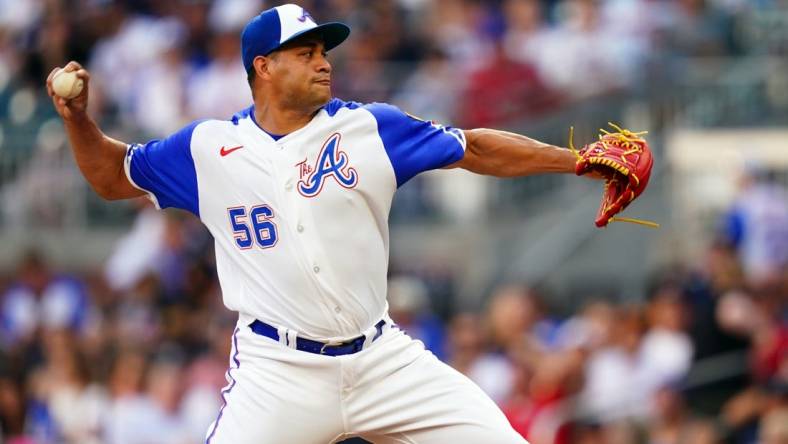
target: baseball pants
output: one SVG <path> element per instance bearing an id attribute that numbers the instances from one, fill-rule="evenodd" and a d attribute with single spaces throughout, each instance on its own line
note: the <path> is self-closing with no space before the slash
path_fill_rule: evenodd
<path id="1" fill-rule="evenodd" d="M 314 354 L 294 349 L 251 331 L 246 322 L 240 321 L 233 335 L 232 350 L 227 378 L 229 383 L 222 392 L 224 402 L 217 419 L 208 429 L 206 444 L 324 444 L 337 442 L 352 436 L 359 436 L 376 444 L 527 443 L 510 425 L 496 404 L 475 384 L 466 377 L 440 361 L 418 341 L 411 338 L 397 328 L 386 325 L 381 337 L 356 354 L 333 357 Z"/>

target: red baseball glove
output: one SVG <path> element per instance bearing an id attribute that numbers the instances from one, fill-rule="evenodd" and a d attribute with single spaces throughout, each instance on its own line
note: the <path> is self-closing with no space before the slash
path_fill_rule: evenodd
<path id="1" fill-rule="evenodd" d="M 576 174 L 583 175 L 593 171 L 602 175 L 605 181 L 603 197 L 595 222 L 598 227 L 604 227 L 612 221 L 632 222 L 652 227 L 659 227 L 656 223 L 629 218 L 613 217 L 621 212 L 644 191 L 648 183 L 653 163 L 652 155 L 647 142 L 641 137 L 645 132 L 635 133 L 609 123 L 617 132 L 611 132 L 601 129 L 599 140 L 585 146 L 577 152 L 572 143 L 573 130 L 570 130 L 570 149 L 577 155 Z"/>

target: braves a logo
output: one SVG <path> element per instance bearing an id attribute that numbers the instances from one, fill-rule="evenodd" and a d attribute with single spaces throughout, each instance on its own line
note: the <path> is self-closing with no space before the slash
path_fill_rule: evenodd
<path id="1" fill-rule="evenodd" d="M 358 175 L 355 169 L 348 166 L 348 155 L 339 149 L 339 144 L 341 137 L 340 133 L 335 133 L 330 136 L 321 149 L 314 167 L 306 163 L 307 159 L 297 164 L 301 179 L 297 186 L 299 193 L 306 197 L 313 197 L 320 193 L 326 180 L 331 176 L 343 187 L 349 189 L 354 188 L 358 182 Z"/>
<path id="2" fill-rule="evenodd" d="M 314 21 L 314 20 L 310 14 L 304 9 L 302 7 L 302 15 L 296 19 L 299 19 L 297 20 L 303 23 L 306 22 L 307 19 Z"/>

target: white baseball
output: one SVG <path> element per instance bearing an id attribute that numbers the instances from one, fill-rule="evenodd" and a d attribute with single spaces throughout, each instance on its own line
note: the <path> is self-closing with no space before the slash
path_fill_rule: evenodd
<path id="1" fill-rule="evenodd" d="M 55 93 L 59 96 L 66 99 L 71 99 L 77 96 L 81 93 L 84 84 L 83 80 L 77 77 L 76 72 L 72 71 L 67 71 L 60 69 L 55 75 L 52 80 L 52 86 Z"/>

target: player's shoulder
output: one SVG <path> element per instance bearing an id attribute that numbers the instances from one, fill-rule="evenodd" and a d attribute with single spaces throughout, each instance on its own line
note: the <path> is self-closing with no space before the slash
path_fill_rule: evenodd
<path id="1" fill-rule="evenodd" d="M 252 106 L 236 113 L 228 119 L 220 119 L 212 118 L 195 120 L 187 124 L 177 131 L 169 136 L 167 140 L 172 144 L 193 150 L 198 149 L 206 145 L 212 146 L 225 140 L 232 140 L 236 139 L 240 129 L 240 123 L 249 116 L 252 111 Z"/>
<path id="2" fill-rule="evenodd" d="M 363 107 L 365 104 L 353 101 L 347 101 L 337 98 L 332 98 L 327 104 L 323 106 L 323 109 L 329 117 L 335 117 L 340 111 L 345 110 L 356 110 Z"/>
<path id="3" fill-rule="evenodd" d="M 347 101 L 337 98 L 332 98 L 323 108 L 328 115 L 332 117 L 342 110 L 365 110 L 376 115 L 387 115 L 401 117 L 409 116 L 404 112 L 397 107 L 387 103 L 376 102 L 364 103 L 353 101 Z"/>
<path id="4" fill-rule="evenodd" d="M 413 115 L 392 104 L 379 102 L 374 102 L 363 105 L 364 109 L 373 114 L 378 123 L 386 125 L 391 124 L 410 124 L 414 125 L 425 124 L 431 124 L 432 122 Z"/>
<path id="5" fill-rule="evenodd" d="M 216 123 L 222 122 L 226 122 L 232 124 L 233 126 L 237 126 L 244 120 L 252 118 L 254 111 L 254 106 L 253 104 L 237 112 L 231 116 L 229 120 L 215 120 Z"/>

